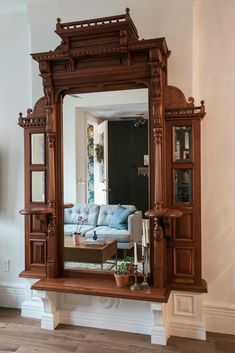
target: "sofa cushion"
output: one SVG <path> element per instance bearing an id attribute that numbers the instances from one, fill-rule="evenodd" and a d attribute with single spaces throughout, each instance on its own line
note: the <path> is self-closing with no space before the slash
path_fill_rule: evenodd
<path id="1" fill-rule="evenodd" d="M 91 237 L 93 236 L 93 232 L 96 231 L 98 238 L 116 239 L 119 243 L 119 241 L 124 243 L 125 242 L 130 242 L 131 240 L 132 235 L 126 230 L 120 230 L 106 226 L 97 226 L 99 227 L 95 227 L 94 229 L 87 232 L 86 231 L 85 237 Z"/>
<path id="2" fill-rule="evenodd" d="M 118 205 L 111 217 L 108 225 L 109 227 L 121 230 L 127 230 L 128 228 L 127 224 L 128 216 L 134 212 L 134 211 L 135 210 L 130 207 L 123 207 L 119 205 Z"/>
<path id="3" fill-rule="evenodd" d="M 75 224 L 64 224 L 64 234 L 65 236 L 70 235 L 71 235 L 77 231 L 77 225 Z M 93 227 L 95 226 L 86 225 L 82 225 L 81 230 L 81 235 L 85 235 L 85 233 L 95 228 Z"/>
<path id="4" fill-rule="evenodd" d="M 83 203 L 75 203 L 73 208 L 67 209 L 64 210 L 64 224 L 77 224 L 77 221 L 78 217 L 87 218 L 89 219 L 86 223 L 86 225 L 96 226 L 97 224 L 98 216 L 100 207 L 99 205 Z"/>
<path id="5" fill-rule="evenodd" d="M 108 226 L 112 216 L 116 210 L 121 206 L 119 205 L 101 205 L 100 208 L 98 219 L 98 226 Z M 124 205 L 121 207 L 128 208 L 129 208 L 133 210 L 134 211 L 130 213 L 133 213 L 135 210 L 136 212 L 136 207 L 131 205 Z"/>

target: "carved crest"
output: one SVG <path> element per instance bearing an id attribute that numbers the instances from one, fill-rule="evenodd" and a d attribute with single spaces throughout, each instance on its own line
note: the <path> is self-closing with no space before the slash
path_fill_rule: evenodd
<path id="1" fill-rule="evenodd" d="M 30 107 L 27 111 L 27 116 L 25 117 L 24 118 L 22 113 L 19 113 L 19 117 L 18 122 L 19 125 L 24 128 L 27 127 L 45 127 L 46 125 L 46 112 L 45 107 L 46 99 L 45 97 L 41 97 L 36 103 L 33 110 Z"/>

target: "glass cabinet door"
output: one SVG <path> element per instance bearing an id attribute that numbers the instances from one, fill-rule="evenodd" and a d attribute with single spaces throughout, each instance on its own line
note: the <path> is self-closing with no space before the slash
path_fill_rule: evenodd
<path id="1" fill-rule="evenodd" d="M 179 161 L 183 162 L 192 161 L 192 126 L 174 126 L 173 129 L 173 160 L 175 161 Z"/>
<path id="2" fill-rule="evenodd" d="M 175 192 L 174 199 L 175 197 L 174 203 L 177 204 L 192 204 L 192 170 L 190 169 L 175 169 L 174 172 L 174 184 Z"/>
<path id="3" fill-rule="evenodd" d="M 35 134 L 31 134 L 31 164 L 45 164 L 45 148 L 44 143 L 45 145 L 44 137 L 44 133 L 33 133 Z"/>
<path id="4" fill-rule="evenodd" d="M 34 202 L 45 202 L 45 172 L 43 171 L 32 171 L 31 174 L 31 201 Z"/>

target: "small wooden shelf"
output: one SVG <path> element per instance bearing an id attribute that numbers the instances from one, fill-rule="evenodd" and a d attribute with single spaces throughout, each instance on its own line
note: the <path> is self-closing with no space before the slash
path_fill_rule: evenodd
<path id="1" fill-rule="evenodd" d="M 145 213 L 146 216 L 151 218 L 152 217 L 169 218 L 181 217 L 183 213 L 179 210 L 170 208 L 161 208 L 157 209 L 154 209 L 150 210 Z"/>
<path id="2" fill-rule="evenodd" d="M 120 288 L 116 286 L 115 280 L 113 276 L 109 276 L 109 278 L 81 278 L 66 278 L 66 277 L 51 279 L 42 279 L 37 282 L 33 284 L 32 289 L 37 290 L 70 293 L 87 295 L 102 296 L 137 300 L 157 302 L 167 302 L 170 292 L 171 291 L 167 288 L 160 289 L 151 287 L 144 288 L 139 291 L 133 291 L 128 287 Z"/>
<path id="3" fill-rule="evenodd" d="M 54 208 L 50 207 L 40 207 L 36 206 L 38 207 L 33 207 L 21 209 L 19 212 L 22 215 L 37 215 L 50 214 L 54 212 L 55 210 Z"/>
<path id="4" fill-rule="evenodd" d="M 73 203 L 68 203 L 64 204 L 64 209 L 72 208 L 74 205 Z"/>

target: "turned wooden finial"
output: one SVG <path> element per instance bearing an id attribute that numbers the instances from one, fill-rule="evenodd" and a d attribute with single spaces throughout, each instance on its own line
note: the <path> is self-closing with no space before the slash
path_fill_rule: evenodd
<path id="1" fill-rule="evenodd" d="M 125 10 L 126 10 L 126 15 L 125 16 L 126 20 L 129 20 L 130 18 L 130 8 L 127 7 Z"/>
<path id="2" fill-rule="evenodd" d="M 61 19 L 59 18 L 57 18 L 56 28 L 57 30 L 61 28 Z"/>
<path id="3" fill-rule="evenodd" d="M 22 115 L 23 115 L 21 111 L 19 114 L 18 123 L 18 125 L 22 126 L 23 122 L 23 118 Z"/>

